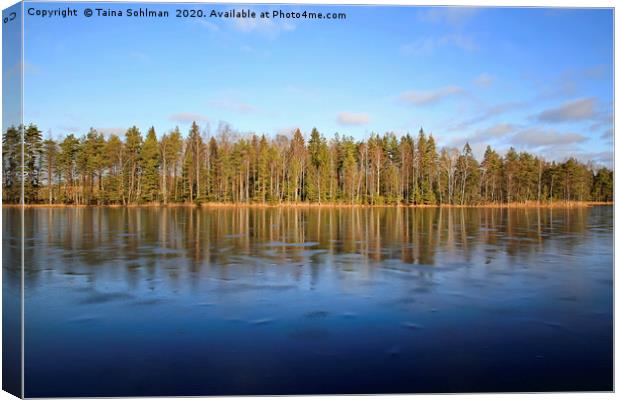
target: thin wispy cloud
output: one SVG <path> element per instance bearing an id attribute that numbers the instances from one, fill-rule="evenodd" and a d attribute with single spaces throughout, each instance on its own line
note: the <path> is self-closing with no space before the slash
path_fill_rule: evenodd
<path id="1" fill-rule="evenodd" d="M 191 18 L 190 21 L 193 21 L 197 23 L 208 30 L 212 32 L 215 32 L 220 31 L 220 27 L 216 24 L 209 21 L 203 18 Z"/>
<path id="2" fill-rule="evenodd" d="M 402 93 L 399 97 L 399 100 L 404 103 L 419 106 L 426 106 L 435 104 L 447 98 L 463 94 L 464 90 L 460 87 L 456 86 L 448 86 L 432 90 L 413 90 Z"/>
<path id="3" fill-rule="evenodd" d="M 609 140 L 613 139 L 614 133 L 614 129 L 612 128 L 610 128 L 606 130 L 600 135 L 601 139 L 608 140 Z"/>
<path id="4" fill-rule="evenodd" d="M 459 34 L 453 34 L 436 37 L 429 37 L 419 38 L 414 41 L 401 46 L 401 53 L 405 55 L 428 55 L 442 48 L 459 49 L 466 51 L 473 51 L 478 49 L 477 45 L 471 37 Z"/>
<path id="5" fill-rule="evenodd" d="M 542 100 L 549 99 L 560 98 L 564 98 L 574 96 L 577 91 L 577 85 L 576 81 L 572 77 L 564 76 L 558 80 L 547 85 L 543 84 L 543 88 L 537 97 Z"/>
<path id="6" fill-rule="evenodd" d="M 476 131 L 474 138 L 478 141 L 487 139 L 492 138 L 494 139 L 504 137 L 509 133 L 513 132 L 516 128 L 514 124 L 501 123 Z"/>
<path id="7" fill-rule="evenodd" d="M 582 72 L 584 77 L 594 79 L 599 79 L 603 78 L 608 68 L 607 66 L 603 65 L 598 65 L 596 66 L 595 66 L 583 69 Z"/>
<path id="8" fill-rule="evenodd" d="M 459 26 L 468 22 L 478 13 L 479 9 L 471 7 L 437 7 L 424 11 L 419 14 L 419 20 L 432 23 L 447 24 L 453 26 Z"/>
<path id="9" fill-rule="evenodd" d="M 127 130 L 127 127 L 106 127 L 96 126 L 98 127 L 93 127 L 94 130 L 102 134 L 107 139 L 108 139 L 113 135 L 119 136 L 123 136 Z M 72 131 L 70 133 L 80 133 L 82 132 Z"/>
<path id="10" fill-rule="evenodd" d="M 613 166 L 614 159 L 614 155 L 612 151 L 601 151 L 599 152 L 583 152 L 579 154 L 580 159 L 592 161 L 598 164 L 609 165 Z M 565 158 L 571 155 L 569 154 Z"/>
<path id="11" fill-rule="evenodd" d="M 170 115 L 169 118 L 171 121 L 184 124 L 195 122 L 208 122 L 209 118 L 203 114 L 186 112 L 181 112 L 183 113 L 178 113 Z"/>
<path id="12" fill-rule="evenodd" d="M 368 114 L 362 113 L 340 112 L 336 118 L 338 123 L 342 125 L 354 125 L 356 126 L 368 124 L 370 121 L 370 117 Z"/>
<path id="13" fill-rule="evenodd" d="M 528 74 L 527 79 L 533 83 L 540 90 L 537 98 L 542 100 L 549 99 L 574 97 L 579 91 L 589 81 L 594 81 L 599 80 L 604 77 L 609 68 L 604 65 L 599 65 L 580 69 L 568 69 L 563 71 L 552 78 L 548 76 L 536 74 Z"/>
<path id="14" fill-rule="evenodd" d="M 454 131 L 465 130 L 473 126 L 484 122 L 495 117 L 497 117 L 510 112 L 525 108 L 529 106 L 528 102 L 518 101 L 508 101 L 510 102 L 501 103 L 487 107 L 485 110 L 474 116 L 453 124 L 448 125 L 445 130 L 449 132 Z"/>
<path id="15" fill-rule="evenodd" d="M 577 121 L 589 119 L 595 116 L 595 98 L 582 98 L 567 102 L 558 107 L 552 108 L 539 113 L 535 118 L 542 122 L 555 123 L 559 123 L 573 121 Z"/>
<path id="16" fill-rule="evenodd" d="M 283 32 L 288 32 L 296 30 L 296 25 L 286 20 L 280 20 L 274 23 L 274 20 L 266 18 L 236 18 L 232 23 L 232 27 L 237 31 L 245 33 L 250 33 L 257 34 L 272 38 L 275 38 Z"/>
<path id="17" fill-rule="evenodd" d="M 510 134 L 515 132 L 518 128 L 515 124 L 500 123 L 481 129 L 476 130 L 473 134 L 465 137 L 457 137 L 448 142 L 448 145 L 454 147 L 459 147 L 463 145 L 467 142 L 471 145 L 481 143 L 483 143 L 485 146 L 491 142 L 508 137 Z"/>
<path id="18" fill-rule="evenodd" d="M 81 132 L 81 128 L 79 126 L 75 125 L 61 125 L 57 126 L 58 131 L 59 130 L 63 133 L 68 133 L 66 134 L 73 133 L 75 134 Z"/>
<path id="19" fill-rule="evenodd" d="M 495 78 L 491 75 L 487 73 L 483 73 L 479 75 L 474 79 L 474 83 L 476 86 L 483 87 L 488 87 L 492 85 L 495 80 Z"/>
<path id="20" fill-rule="evenodd" d="M 285 32 L 293 31 L 297 28 L 295 24 L 287 20 L 275 20 L 268 18 L 258 18 L 261 11 L 253 10 L 258 16 L 255 18 L 224 18 L 221 24 L 217 24 L 202 18 L 190 19 L 211 32 L 217 32 L 230 31 L 257 35 L 270 38 L 274 38 Z"/>
<path id="21" fill-rule="evenodd" d="M 613 129 L 614 120 L 614 116 L 612 111 L 607 111 L 603 112 L 599 112 L 594 119 L 594 123 L 590 125 L 589 130 L 594 131 L 598 131 L 604 129 L 606 130 Z"/>
<path id="22" fill-rule="evenodd" d="M 528 148 L 538 148 L 547 146 L 566 145 L 585 142 L 588 138 L 578 133 L 561 133 L 554 130 L 546 130 L 538 128 L 531 128 L 518 133 L 511 138 L 511 143 Z"/>
<path id="23" fill-rule="evenodd" d="M 537 153 L 549 161 L 554 161 L 563 162 L 570 158 L 576 158 L 584 162 L 591 162 L 597 165 L 604 165 L 613 168 L 613 151 L 584 151 L 576 146 L 565 146 L 567 147 L 555 148 L 548 148 L 540 151 Z"/>

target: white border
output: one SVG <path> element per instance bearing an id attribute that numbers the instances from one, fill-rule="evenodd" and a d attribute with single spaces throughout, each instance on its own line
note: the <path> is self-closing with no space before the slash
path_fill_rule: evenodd
<path id="1" fill-rule="evenodd" d="M 248 3 L 312 4 L 343 4 L 402 5 L 437 6 L 455 5 L 462 6 L 498 7 L 557 7 L 590 8 L 597 7 L 614 8 L 614 128 L 617 124 L 618 116 L 615 112 L 615 95 L 618 85 L 615 79 L 615 74 L 618 63 L 615 47 L 619 34 L 615 28 L 615 5 L 613 1 L 607 0 L 505 0 L 501 2 L 489 0 L 449 0 L 445 1 L 431 0 L 418 1 L 414 0 L 391 0 L 387 1 L 373 0 L 363 0 L 359 1 L 351 0 L 314 0 L 310 1 L 296 0 L 277 1 L 255 0 L 244 0 L 240 1 L 222 0 L 218 1 L 208 0 L 202 3 L 229 3 L 233 4 Z M 491 394 L 439 395 L 378 395 L 372 397 L 379 400 L 402 399 L 438 400 L 459 398 L 468 400 L 479 399 L 490 399 L 511 400 L 524 398 L 529 399 L 565 400 L 586 399 L 606 399 L 615 397 L 615 393 L 562 393 L 540 394 Z M 321 399 L 330 398 L 346 400 L 363 398 L 368 396 L 282 396 L 288 398 L 311 399 Z M 614 334 L 614 383 L 617 384 L 619 375 L 615 363 L 617 359 L 618 351 Z M 615 295 L 615 270 L 614 272 L 614 333 L 617 334 L 615 312 L 619 301 Z M 0 0 L 0 6 L 3 10 L 17 2 L 12 0 Z M 0 390 L 0 400 L 16 399 L 11 395 Z M 619 217 L 614 203 L 614 227 L 618 225 Z M 254 397 L 267 400 L 273 400 L 283 398 L 274 396 Z M 231 397 L 210 397 L 214 399 L 224 399 L 229 400 L 248 397 Z M 614 187 L 618 188 L 620 181 L 616 173 L 614 179 Z M 614 154 L 618 154 L 619 145 L 614 139 Z M 614 171 L 618 172 L 618 161 L 614 156 Z M 618 253 L 614 251 L 614 265 L 618 265 Z M 614 229 L 614 246 L 618 238 L 618 231 Z M 173 400 L 188 399 L 185 397 L 166 397 Z M 139 0 L 146 3 L 157 3 L 157 0 Z M 168 3 L 184 3 L 179 0 L 167 0 Z M 162 399 L 154 397 L 142 397 L 141 399 Z M 1 95 L 2 83 L 0 79 L 0 101 Z M 104 0 L 96 0 L 91 2 L 107 2 Z M 0 44 L 3 37 L 0 29 Z M 70 0 L 66 2 L 74 2 L 79 3 L 79 1 Z"/>

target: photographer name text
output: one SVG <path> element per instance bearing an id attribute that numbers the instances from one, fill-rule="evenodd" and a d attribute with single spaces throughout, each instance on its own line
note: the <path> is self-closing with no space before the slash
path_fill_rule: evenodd
<path id="1" fill-rule="evenodd" d="M 192 9 L 158 10 L 146 8 L 126 8 L 122 9 L 104 8 L 86 8 L 82 10 L 70 7 L 52 9 L 31 7 L 26 10 L 27 16 L 43 18 L 70 18 L 83 16 L 87 18 L 117 18 L 121 17 L 138 18 L 200 18 L 223 19 L 297 19 L 326 20 L 345 20 L 347 17 L 346 13 L 338 12 L 323 12 L 302 10 L 298 11 L 285 11 L 280 9 L 259 11 L 250 9 L 232 9 L 228 10 L 202 9 Z"/>

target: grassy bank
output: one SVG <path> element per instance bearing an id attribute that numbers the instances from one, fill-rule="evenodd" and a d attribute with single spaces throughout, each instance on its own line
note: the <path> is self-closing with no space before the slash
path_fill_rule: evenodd
<path id="1" fill-rule="evenodd" d="M 488 203 L 465 205 L 447 204 L 435 205 L 411 205 L 407 204 L 385 205 L 372 205 L 341 203 L 300 203 L 286 202 L 273 204 L 269 203 L 235 203 L 213 202 L 199 204 L 191 203 L 170 203 L 166 205 L 159 203 L 152 203 L 121 205 L 83 205 L 61 204 L 8 204 L 2 203 L 3 207 L 12 208 L 17 208 L 21 207 L 30 208 L 94 208 L 98 207 L 105 208 L 174 208 L 178 207 L 201 208 L 376 208 L 380 207 L 389 208 L 393 207 L 398 208 L 574 208 L 587 207 L 601 205 L 613 205 L 613 202 L 569 201 L 539 202 L 531 202 L 492 203 Z"/>

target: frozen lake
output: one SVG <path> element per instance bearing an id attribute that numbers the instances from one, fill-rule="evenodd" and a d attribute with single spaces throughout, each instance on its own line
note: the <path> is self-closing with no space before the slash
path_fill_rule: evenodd
<path id="1" fill-rule="evenodd" d="M 26 397 L 178 395 L 524 391 L 612 390 L 613 207 L 603 206 L 590 208 L 550 209 L 256 208 L 37 208 L 25 210 L 25 393 Z M 18 292 L 19 277 L 14 260 L 19 259 L 19 209 L 3 208 L 3 278 L 5 295 Z"/>

